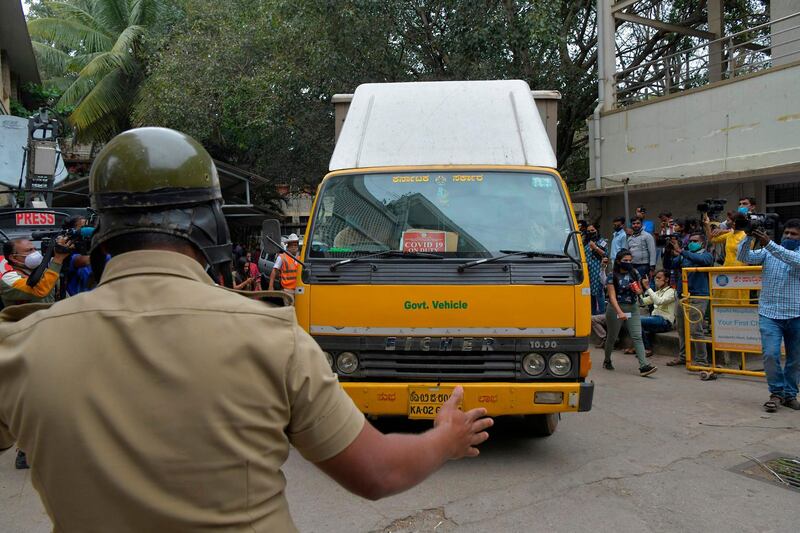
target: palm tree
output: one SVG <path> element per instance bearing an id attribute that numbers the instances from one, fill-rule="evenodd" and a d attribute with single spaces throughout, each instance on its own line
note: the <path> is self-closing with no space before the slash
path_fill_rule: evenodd
<path id="1" fill-rule="evenodd" d="M 105 141 L 129 127 L 130 108 L 136 97 L 139 86 L 144 77 L 141 48 L 149 26 L 156 21 L 163 0 L 73 0 L 57 1 L 43 0 L 43 11 L 49 15 L 29 21 L 28 27 L 42 70 L 49 82 L 65 90 L 58 103 L 60 108 L 73 109 L 68 119 L 80 141 Z"/>

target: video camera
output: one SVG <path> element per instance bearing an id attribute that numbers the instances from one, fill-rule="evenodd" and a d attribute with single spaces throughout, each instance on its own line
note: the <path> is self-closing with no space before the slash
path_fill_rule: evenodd
<path id="1" fill-rule="evenodd" d="M 753 234 L 754 231 L 760 231 L 768 234 L 773 237 L 778 234 L 778 228 L 780 220 L 778 215 L 774 213 L 753 213 L 746 216 L 747 220 L 746 226 L 742 228 L 748 236 Z"/>
<path id="2" fill-rule="evenodd" d="M 723 211 L 728 200 L 722 199 L 707 199 L 702 203 L 697 205 L 697 211 L 701 213 L 707 213 L 710 218 Z"/>
<path id="3" fill-rule="evenodd" d="M 71 249 L 55 243 L 55 251 L 62 253 L 72 252 L 82 255 L 88 255 L 91 247 L 91 241 L 95 228 L 90 226 L 84 226 L 80 228 L 71 228 L 58 230 L 44 231 L 35 231 L 31 233 L 32 240 L 37 240 L 41 241 L 54 240 L 62 236 L 72 244 Z"/>

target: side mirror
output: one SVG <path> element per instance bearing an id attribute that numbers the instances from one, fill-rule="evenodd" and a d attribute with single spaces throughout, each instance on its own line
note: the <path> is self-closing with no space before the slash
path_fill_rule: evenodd
<path id="1" fill-rule="evenodd" d="M 276 219 L 264 220 L 262 224 L 261 241 L 261 248 L 269 254 L 276 254 L 284 251 L 280 243 L 281 235 L 280 222 Z"/>

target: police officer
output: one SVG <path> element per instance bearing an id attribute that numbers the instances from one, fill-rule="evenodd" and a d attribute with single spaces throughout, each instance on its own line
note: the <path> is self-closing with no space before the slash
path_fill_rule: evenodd
<path id="1" fill-rule="evenodd" d="M 175 131 L 156 127 L 126 131 L 107 144 L 95 160 L 90 177 L 92 204 L 100 216 L 90 256 L 102 274 L 97 288 L 57 303 L 48 309 L 19 306 L 0 315 L 0 450 L 17 441 L 29 453 L 34 483 L 57 530 L 66 532 L 283 531 L 295 530 L 284 495 L 285 479 L 281 471 L 291 445 L 348 490 L 368 498 L 378 498 L 413 487 L 450 459 L 475 455 L 492 422 L 483 409 L 457 410 L 464 392 L 458 387 L 442 409 L 432 430 L 420 435 L 382 434 L 368 423 L 339 385 L 320 348 L 297 324 L 292 307 L 276 307 L 232 293 L 215 284 L 204 271 L 205 264 L 224 269 L 231 258 L 231 243 L 222 211 L 219 181 L 211 157 L 194 139 Z"/>

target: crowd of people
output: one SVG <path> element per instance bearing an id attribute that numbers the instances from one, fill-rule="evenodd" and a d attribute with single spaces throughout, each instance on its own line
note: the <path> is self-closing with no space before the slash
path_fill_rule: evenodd
<path id="1" fill-rule="evenodd" d="M 640 375 L 649 376 L 657 370 L 646 358 L 653 356 L 653 335 L 674 330 L 678 332 L 678 349 L 668 366 L 686 365 L 685 314 L 689 315 L 690 338 L 697 339 L 706 335 L 710 300 L 732 306 L 754 302 L 749 289 L 711 289 L 706 272 L 688 272 L 686 278 L 689 297 L 683 298 L 683 269 L 697 267 L 763 265 L 762 288 L 758 296 L 759 320 L 765 371 L 771 396 L 763 408 L 772 413 L 781 405 L 800 411 L 800 404 L 796 399 L 800 375 L 800 219 L 789 219 L 783 225 L 783 234 L 775 234 L 776 242 L 762 229 L 747 231 L 758 216 L 756 199 L 742 196 L 736 211 L 728 212 L 724 221 L 716 222 L 704 211 L 699 218 L 675 219 L 670 212 L 660 212 L 657 221 L 648 220 L 646 207 L 639 206 L 628 224 L 623 216 L 613 218 L 613 231 L 608 240 L 602 237 L 598 223 L 579 222 L 589 271 L 593 330 L 599 339 L 598 346 L 604 348 L 604 369 L 613 370 L 612 354 L 617 346 L 622 328 L 627 330 L 632 345 L 623 352 L 637 355 Z M 707 342 L 692 342 L 691 352 L 694 365 L 710 366 Z M 726 364 L 731 364 L 728 352 L 720 352 Z M 785 364 L 781 364 L 781 344 L 786 352 Z"/>
<path id="2" fill-rule="evenodd" d="M 266 256 L 259 262 L 263 251 L 257 246 L 250 246 L 240 243 L 233 244 L 233 260 L 231 264 L 231 287 L 237 290 L 246 291 L 277 290 L 290 294 L 294 293 L 297 281 L 298 263 L 296 259 L 300 252 L 299 237 L 294 233 L 286 237 L 284 244 L 286 251 L 272 256 Z M 224 284 L 224 280 L 220 279 L 217 283 Z"/>

